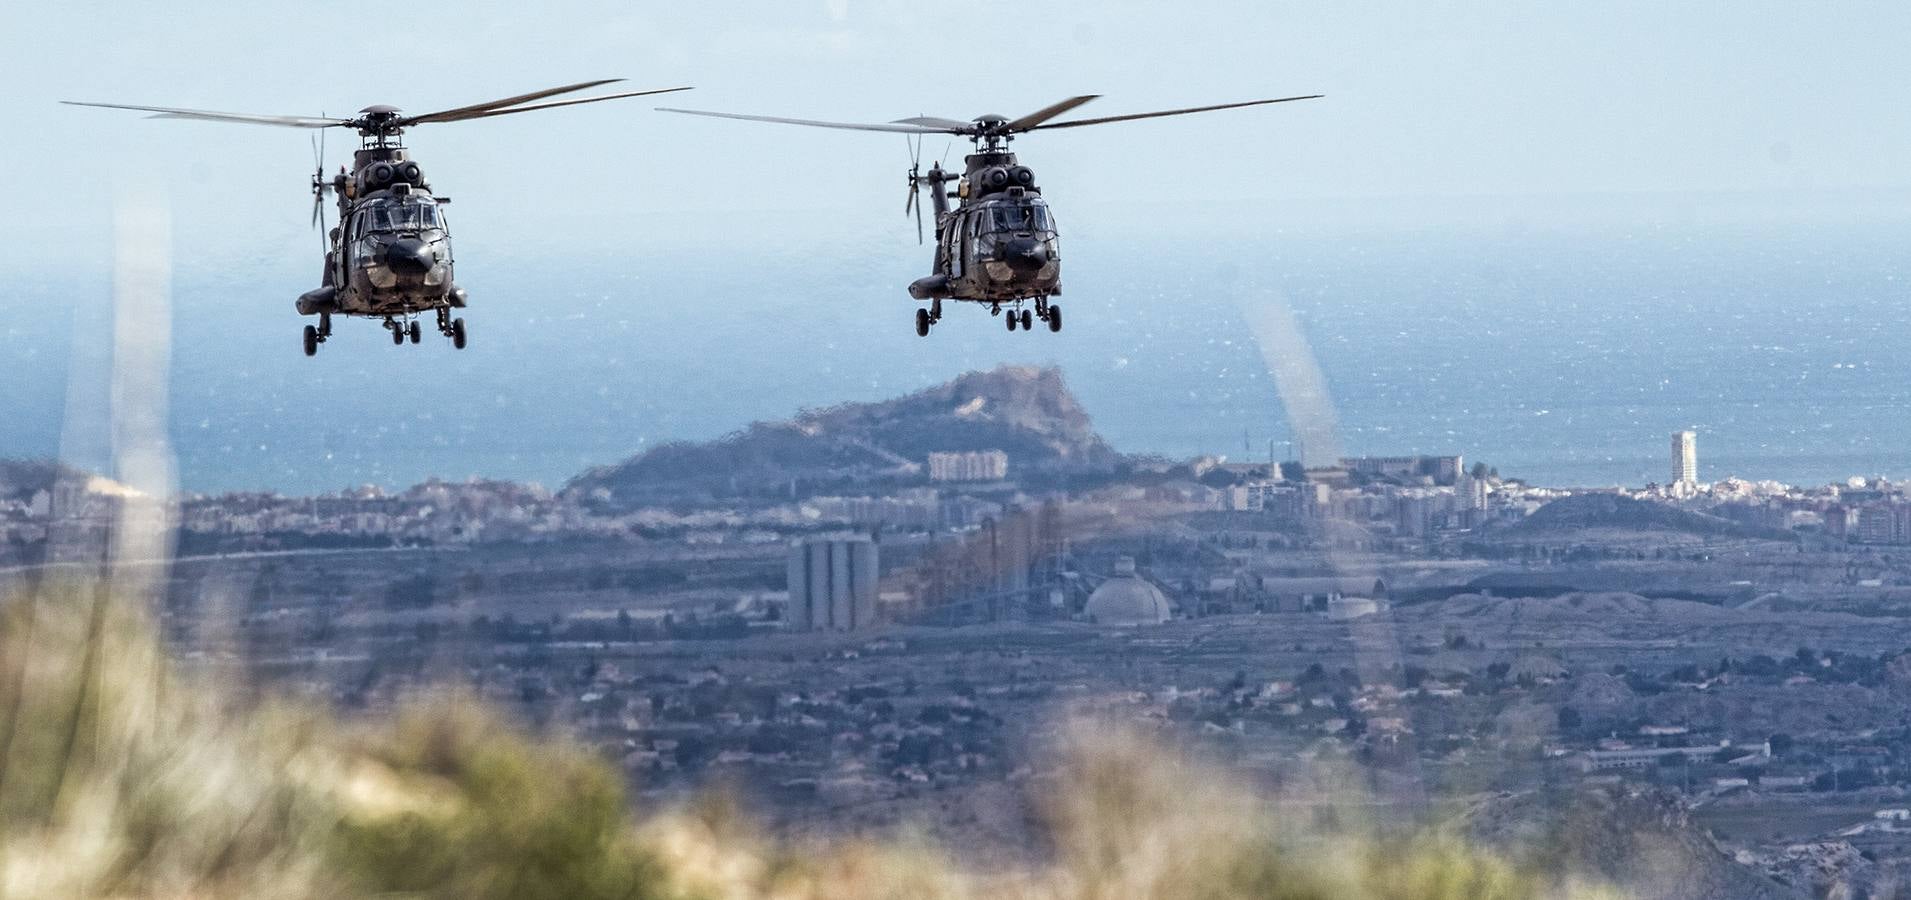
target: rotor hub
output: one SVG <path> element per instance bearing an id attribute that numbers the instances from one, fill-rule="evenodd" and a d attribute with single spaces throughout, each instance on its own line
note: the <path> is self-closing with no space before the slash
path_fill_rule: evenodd
<path id="1" fill-rule="evenodd" d="M 389 105 L 375 105 L 364 108 L 352 124 L 361 135 L 367 137 L 391 137 L 402 133 L 401 121 L 403 117 L 399 108 Z"/>
<path id="2" fill-rule="evenodd" d="M 968 137 L 984 152 L 999 150 L 1008 141 L 1013 139 L 1014 135 L 1010 118 L 997 114 L 986 114 L 971 120 L 974 126 Z"/>

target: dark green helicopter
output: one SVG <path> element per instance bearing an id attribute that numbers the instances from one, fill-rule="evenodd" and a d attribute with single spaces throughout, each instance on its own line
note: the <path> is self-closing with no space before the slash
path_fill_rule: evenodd
<path id="1" fill-rule="evenodd" d="M 322 142 L 314 136 L 313 226 L 323 228 L 323 195 L 329 190 L 336 197 L 340 225 L 326 232 L 325 266 L 321 286 L 300 296 L 295 305 L 301 315 L 318 317 L 318 324 L 303 328 L 303 351 L 310 357 L 332 334 L 332 315 L 380 318 L 396 344 L 421 342 L 420 314 L 434 313 L 437 329 L 459 349 L 466 347 L 465 321 L 452 313 L 467 306 L 467 292 L 453 281 L 453 261 L 448 225 L 441 208 L 450 198 L 434 196 L 421 168 L 402 143 L 403 130 L 416 125 L 468 120 L 689 89 L 685 87 L 643 90 L 538 103 L 534 101 L 623 80 L 602 79 L 548 89 L 492 101 L 409 117 L 393 106 L 371 105 L 352 118 L 259 115 L 133 105 L 63 101 L 69 104 L 153 112 L 156 118 L 201 120 L 312 129 L 351 128 L 362 137 L 350 171 L 326 177 Z"/>
<path id="2" fill-rule="evenodd" d="M 1031 330 L 1038 318 L 1054 333 L 1062 329 L 1061 306 L 1049 299 L 1061 293 L 1058 229 L 1031 169 L 1020 164 L 1007 145 L 1017 135 L 1028 132 L 1188 114 L 1318 98 L 1324 95 L 1307 95 L 1057 122 L 1049 121 L 1097 98 L 1097 94 L 1070 98 L 1015 119 L 990 114 L 966 121 L 932 117 L 907 118 L 887 123 L 847 123 L 669 108 L 660 111 L 715 117 L 853 130 L 891 132 L 915 136 L 905 214 L 915 213 L 921 239 L 920 189 L 927 184 L 934 207 L 937 239 L 933 274 L 910 283 L 910 296 L 929 305 L 916 311 L 915 328 L 924 337 L 941 317 L 943 299 L 987 304 L 993 316 L 1008 308 L 1007 330 Z M 922 135 L 945 134 L 970 138 L 976 150 L 965 157 L 965 171 L 960 177 L 944 170 L 937 161 L 926 174 L 918 168 Z M 943 189 L 948 182 L 957 182 L 954 192 Z"/>

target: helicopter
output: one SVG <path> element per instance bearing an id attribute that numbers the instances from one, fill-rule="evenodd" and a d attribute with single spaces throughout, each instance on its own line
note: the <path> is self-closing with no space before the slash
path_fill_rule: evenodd
<path id="1" fill-rule="evenodd" d="M 920 244 L 924 240 L 920 192 L 927 186 L 935 215 L 934 273 L 911 282 L 907 290 L 914 299 L 928 304 L 915 312 L 915 332 L 924 338 L 941 319 L 943 300 L 985 303 L 993 316 L 1007 311 L 1007 330 L 1031 331 L 1038 319 L 1053 333 L 1062 330 L 1062 306 L 1050 299 L 1061 294 L 1058 228 L 1031 168 L 1022 165 L 1007 146 L 1018 135 L 1029 132 L 1189 114 L 1320 98 L 1316 94 L 1063 121 L 1051 121 L 1101 96 L 1077 95 L 1014 119 L 991 113 L 967 121 L 923 116 L 882 123 L 851 123 L 673 108 L 658 111 L 701 116 L 851 130 L 901 133 L 912 139 L 905 215 L 915 214 Z M 943 169 L 939 160 L 925 173 L 919 168 L 922 139 L 936 133 L 968 138 L 975 150 L 965 156 L 965 170 L 959 176 Z M 944 190 L 953 181 L 956 190 Z"/>
<path id="2" fill-rule="evenodd" d="M 437 330 L 459 350 L 467 346 L 465 321 L 452 312 L 467 308 L 468 293 L 454 281 L 449 227 L 442 210 L 451 198 L 436 195 L 402 141 L 404 129 L 423 124 L 469 120 L 616 99 L 689 90 L 685 87 L 641 90 L 544 102 L 546 98 L 618 82 L 624 79 L 598 79 L 420 115 L 405 115 L 395 106 L 373 105 L 348 118 L 264 115 L 121 104 L 61 101 L 66 104 L 151 112 L 155 118 L 215 121 L 309 129 L 350 128 L 362 139 L 349 172 L 341 165 L 336 175 L 326 176 L 322 140 L 313 135 L 312 225 L 324 233 L 325 259 L 321 286 L 301 295 L 294 304 L 299 314 L 319 320 L 303 327 L 303 353 L 312 357 L 332 334 L 334 314 L 381 319 L 394 344 L 421 343 L 420 314 L 434 313 Z M 339 225 L 324 229 L 323 204 L 327 192 L 335 196 Z"/>

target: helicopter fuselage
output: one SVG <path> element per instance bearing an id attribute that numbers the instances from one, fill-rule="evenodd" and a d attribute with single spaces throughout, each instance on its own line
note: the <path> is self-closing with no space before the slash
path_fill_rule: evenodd
<path id="1" fill-rule="evenodd" d="M 301 296 L 296 307 L 304 315 L 342 315 L 390 318 L 465 306 L 465 294 L 453 281 L 454 264 L 448 226 L 441 207 L 447 201 L 433 196 L 419 166 L 397 146 L 364 148 L 355 154 L 353 173 L 336 176 L 329 184 L 338 197 L 339 225 L 330 232 L 321 287 Z"/>
<path id="2" fill-rule="evenodd" d="M 149 112 L 155 117 L 311 129 L 315 172 L 311 179 L 313 227 L 322 226 L 324 194 L 335 194 L 339 223 L 326 234 L 324 267 L 320 286 L 301 295 L 294 304 L 301 315 L 317 317 L 318 322 L 303 326 L 303 351 L 309 358 L 331 336 L 333 315 L 379 317 L 395 343 L 420 343 L 422 330 L 416 314 L 435 311 L 437 328 L 459 350 L 468 346 L 464 320 L 450 313 L 466 306 L 466 293 L 455 285 L 449 232 L 439 208 L 449 199 L 433 196 L 418 164 L 410 158 L 401 139 L 406 129 L 422 124 L 463 121 L 685 90 L 683 86 L 553 100 L 549 98 L 620 81 L 615 78 L 591 80 L 412 116 L 391 105 L 367 106 L 351 117 L 267 115 L 159 106 L 69 101 L 63 103 Z M 342 168 L 334 178 L 325 175 L 322 129 L 350 128 L 362 139 L 349 174 Z"/>
<path id="3" fill-rule="evenodd" d="M 910 294 L 918 300 L 947 299 L 997 304 L 1044 299 L 1061 294 L 1059 239 L 1056 224 L 1029 168 L 1019 165 L 1013 153 L 998 150 L 969 154 L 965 171 L 954 194 L 945 193 L 941 184 L 954 179 L 935 167 L 927 176 L 936 210 L 935 273 L 910 284 Z M 947 202 L 952 197 L 958 202 L 952 209 Z"/>

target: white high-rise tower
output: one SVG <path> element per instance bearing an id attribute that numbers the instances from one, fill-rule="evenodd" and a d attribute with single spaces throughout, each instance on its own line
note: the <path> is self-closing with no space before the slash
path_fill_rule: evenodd
<path id="1" fill-rule="evenodd" d="M 1698 479 L 1698 463 L 1695 431 L 1685 430 L 1673 434 L 1671 440 L 1672 485 L 1696 486 Z"/>

